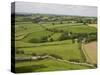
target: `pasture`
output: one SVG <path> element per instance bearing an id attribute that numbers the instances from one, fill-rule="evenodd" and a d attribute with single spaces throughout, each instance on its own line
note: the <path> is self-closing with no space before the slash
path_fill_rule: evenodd
<path id="1" fill-rule="evenodd" d="M 71 64 L 63 62 L 60 62 L 56 60 L 52 59 L 44 59 L 46 60 L 36 61 L 30 61 L 32 62 L 28 61 L 19 63 L 16 64 L 16 71 L 17 73 L 28 72 L 38 72 L 51 71 L 55 71 L 55 70 L 59 71 L 70 70 L 83 69 L 90 69 L 90 67 L 78 65 Z"/>
<path id="2" fill-rule="evenodd" d="M 92 64 L 92 65 L 97 63 L 95 62 L 96 58 L 96 48 L 93 47 L 91 52 L 91 45 L 87 43 L 89 43 L 91 41 L 96 40 L 96 38 L 97 28 L 95 27 L 90 26 L 86 25 L 83 23 L 79 23 L 73 20 L 74 21 L 68 20 L 70 21 L 65 21 L 65 18 L 64 21 L 59 20 L 55 21 L 51 21 L 51 16 L 43 15 L 40 16 L 43 16 L 41 21 L 37 22 L 39 20 L 31 20 L 29 19 L 38 18 L 36 17 L 40 15 L 33 15 L 31 16 L 16 16 L 15 35 L 15 47 L 16 51 L 15 52 L 15 56 L 20 58 L 24 57 L 28 57 L 45 55 L 50 55 L 54 56 L 58 58 L 58 57 L 62 59 L 62 60 L 66 60 L 70 62 L 81 63 L 88 63 L 85 61 L 89 60 L 87 58 L 84 62 L 84 58 L 86 58 L 84 55 L 84 54 L 81 49 L 81 43 L 83 38 L 84 38 L 88 39 L 86 40 L 87 44 L 84 45 L 85 50 L 89 57 L 90 56 L 94 60 Z M 54 59 L 47 58 L 47 59 L 32 61 L 26 61 L 16 62 L 15 66 L 16 70 L 16 72 L 20 73 L 25 72 L 32 72 L 49 71 L 64 70 L 68 70 L 85 69 L 93 69 L 93 67 L 86 66 L 67 63 L 60 61 L 58 61 Z M 29 20 L 24 21 L 27 17 Z M 48 18 L 48 22 L 46 19 L 46 21 L 43 19 Z M 55 16 L 54 16 L 54 18 L 59 18 Z M 61 16 L 58 17 L 61 18 Z M 68 18 L 70 17 L 65 17 Z M 96 44 L 95 42 L 94 45 Z M 80 39 L 81 37 L 81 41 Z"/>

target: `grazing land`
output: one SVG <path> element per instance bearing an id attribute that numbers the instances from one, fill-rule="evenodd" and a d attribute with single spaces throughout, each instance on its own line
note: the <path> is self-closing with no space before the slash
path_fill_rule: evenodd
<path id="1" fill-rule="evenodd" d="M 87 17 L 75 16 L 55 15 L 39 14 L 33 14 L 31 15 L 16 15 L 15 18 L 15 58 L 19 58 L 20 59 L 15 59 L 16 61 L 15 65 L 17 74 L 18 73 L 27 72 L 34 72 L 47 71 L 66 70 L 86 69 L 91 69 L 96 68 L 97 64 L 97 59 L 96 57 L 97 53 L 96 46 L 96 42 L 92 42 L 95 41 L 97 41 L 97 28 L 93 26 L 89 26 L 89 24 L 92 24 L 97 25 L 95 17 L 91 17 L 85 16 Z M 84 44 L 84 49 L 87 55 L 91 58 L 93 62 L 92 63 L 88 63 L 91 62 L 85 55 L 85 54 L 82 50 L 82 44 Z M 43 58 L 43 56 L 50 56 L 54 58 L 56 59 L 47 58 Z M 64 61 L 68 61 L 69 62 L 64 62 Z M 92 65 L 93 67 L 89 66 Z M 57 61 L 60 60 L 62 61 Z M 84 63 L 83 65 L 81 64 Z M 34 57 L 34 61 L 33 59 Z M 88 20 L 90 21 L 87 21 Z M 88 61 L 90 62 L 87 62 Z"/>

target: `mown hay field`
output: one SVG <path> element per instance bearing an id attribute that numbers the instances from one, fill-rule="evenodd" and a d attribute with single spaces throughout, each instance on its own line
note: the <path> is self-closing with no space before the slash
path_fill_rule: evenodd
<path id="1" fill-rule="evenodd" d="M 89 57 L 88 59 L 87 57 L 87 61 L 90 63 L 96 64 L 97 62 L 97 42 L 95 41 L 84 45 L 84 48 L 86 52 Z"/>

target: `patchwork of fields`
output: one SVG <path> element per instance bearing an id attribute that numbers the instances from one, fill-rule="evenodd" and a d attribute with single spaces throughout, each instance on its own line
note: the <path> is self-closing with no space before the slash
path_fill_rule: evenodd
<path id="1" fill-rule="evenodd" d="M 20 22 L 16 21 L 15 30 L 15 43 L 16 55 L 14 56 L 21 58 L 28 57 L 32 57 L 46 55 L 50 55 L 60 59 L 65 60 L 72 62 L 81 63 L 87 63 L 86 60 L 87 60 L 84 54 L 81 49 L 81 46 L 80 39 L 78 43 L 78 39 L 80 35 L 81 36 L 88 38 L 92 37 L 92 40 L 95 40 L 96 35 L 95 34 L 97 31 L 98 30 L 94 27 L 86 25 L 84 25 L 81 23 L 69 23 L 53 24 L 49 22 L 47 23 L 35 23 L 28 21 L 30 22 Z M 47 59 L 32 60 L 28 61 L 23 61 L 17 62 L 16 60 L 16 72 L 34 72 L 47 71 L 64 70 L 69 70 L 84 69 L 88 69 L 93 68 L 93 67 L 80 65 L 73 64 L 62 62 L 64 61 L 58 61 L 54 59 L 47 58 Z M 91 52 L 90 48 L 87 48 L 87 46 L 85 46 L 87 51 L 86 51 L 89 55 L 90 57 L 89 51 Z M 16 17 L 16 19 L 20 19 L 23 17 Z M 96 50 L 93 50 L 93 52 L 96 52 Z M 91 39 L 90 39 L 87 41 L 91 41 Z M 96 64 L 96 63 L 93 63 L 93 65 Z M 86 36 L 89 35 L 91 36 Z M 95 62 L 95 60 L 93 61 Z M 95 68 L 95 65 L 94 67 Z"/>

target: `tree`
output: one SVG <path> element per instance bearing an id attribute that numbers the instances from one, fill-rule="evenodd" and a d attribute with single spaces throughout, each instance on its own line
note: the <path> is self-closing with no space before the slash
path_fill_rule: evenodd
<path id="1" fill-rule="evenodd" d="M 63 24 L 62 20 L 61 22 L 60 20 L 60 24 Z"/>
<path id="2" fill-rule="evenodd" d="M 69 38 L 68 33 L 66 32 L 64 33 L 62 33 L 58 40 L 61 40 L 59 41 L 64 40 L 65 40 Z"/>
<path id="3" fill-rule="evenodd" d="M 48 37 L 46 36 L 43 37 L 39 40 L 42 42 L 47 42 L 48 41 Z"/>
<path id="4" fill-rule="evenodd" d="M 37 17 L 33 19 L 32 22 L 34 23 L 38 23 L 43 20 L 39 17 Z"/>
<path id="5" fill-rule="evenodd" d="M 85 22 L 83 22 L 83 25 L 87 25 L 87 23 Z"/>
<path id="6" fill-rule="evenodd" d="M 53 38 L 50 38 L 50 42 L 54 41 Z"/>
<path id="7" fill-rule="evenodd" d="M 72 39 L 72 43 L 75 43 L 75 39 Z"/>
<path id="8" fill-rule="evenodd" d="M 55 25 L 55 23 L 52 23 L 52 25 Z"/>
<path id="9" fill-rule="evenodd" d="M 37 54 L 36 53 L 32 53 L 32 56 L 37 56 Z"/>

